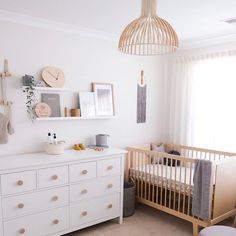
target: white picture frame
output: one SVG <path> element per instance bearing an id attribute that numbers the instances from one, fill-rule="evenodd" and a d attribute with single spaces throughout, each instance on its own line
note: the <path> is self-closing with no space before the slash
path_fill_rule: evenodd
<path id="1" fill-rule="evenodd" d="M 95 99 L 95 106 L 96 116 L 114 116 L 115 112 L 114 111 L 114 102 L 113 85 L 108 83 L 92 83 L 92 89 L 94 93 Z"/>
<path id="2" fill-rule="evenodd" d="M 81 117 L 94 117 L 96 116 L 95 109 L 95 103 L 94 92 L 79 92 L 79 100 L 81 112 Z"/>

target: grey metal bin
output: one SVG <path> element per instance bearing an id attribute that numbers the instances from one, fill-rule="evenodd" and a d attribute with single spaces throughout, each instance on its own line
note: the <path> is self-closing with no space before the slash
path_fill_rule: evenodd
<path id="1" fill-rule="evenodd" d="M 135 212 L 135 184 L 132 182 L 125 182 L 124 185 L 124 191 L 123 208 L 123 216 L 125 217 L 132 216 Z"/>

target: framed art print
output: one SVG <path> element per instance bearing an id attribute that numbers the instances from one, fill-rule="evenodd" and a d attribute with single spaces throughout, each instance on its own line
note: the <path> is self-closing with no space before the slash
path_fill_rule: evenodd
<path id="1" fill-rule="evenodd" d="M 113 86 L 112 84 L 104 83 L 92 83 L 92 87 L 95 97 L 95 105 L 96 115 L 99 116 L 114 116 L 114 101 L 113 96 L 114 98 L 113 91 Z"/>
<path id="2" fill-rule="evenodd" d="M 79 92 L 79 99 L 80 103 L 81 115 L 83 117 L 95 117 L 95 104 L 94 93 L 92 92 Z"/>

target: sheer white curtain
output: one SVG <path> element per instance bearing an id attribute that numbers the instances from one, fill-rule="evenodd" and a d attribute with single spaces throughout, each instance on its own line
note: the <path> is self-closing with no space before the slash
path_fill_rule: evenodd
<path id="1" fill-rule="evenodd" d="M 232 151 L 236 151 L 236 51 L 227 52 L 189 58 L 183 58 L 175 59 L 172 66 L 172 72 L 167 85 L 167 92 L 168 96 L 166 106 L 167 104 L 166 125 L 166 141 L 174 143 Z"/>

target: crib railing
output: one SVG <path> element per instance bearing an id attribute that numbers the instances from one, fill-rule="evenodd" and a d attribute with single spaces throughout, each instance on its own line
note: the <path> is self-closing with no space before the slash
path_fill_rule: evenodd
<path id="1" fill-rule="evenodd" d="M 185 146 L 170 144 L 165 144 L 166 152 L 173 150 L 177 151 L 181 154 L 180 156 L 164 153 L 150 151 L 150 145 L 139 146 L 135 147 L 128 147 L 128 156 L 126 164 L 126 168 L 128 171 L 126 174 L 126 178 L 130 178 L 134 180 L 136 184 L 136 195 L 139 200 L 147 201 L 167 208 L 192 217 L 191 208 L 192 202 L 193 180 L 193 172 L 196 158 L 209 160 L 216 162 L 236 155 L 235 153 L 224 152 L 200 148 L 189 147 Z M 213 201 L 214 197 L 212 197 Z"/>
<path id="2" fill-rule="evenodd" d="M 198 235 L 198 226 L 206 227 L 217 223 L 236 213 L 236 189 L 235 182 L 236 174 L 235 170 L 236 166 L 236 154 L 232 153 L 177 145 L 169 144 L 165 144 L 166 153 L 154 152 L 150 150 L 150 144 L 141 146 L 127 147 L 128 152 L 126 160 L 126 179 L 132 179 L 136 185 L 136 197 L 138 201 L 147 205 L 189 221 L 193 223 L 193 236 Z M 204 159 L 214 161 L 214 180 L 212 196 L 212 210 L 211 219 L 205 221 L 192 215 L 192 204 L 193 182 L 195 159 Z M 167 153 L 172 150 L 178 151 L 181 155 L 180 156 Z M 227 180 L 227 186 L 225 183 Z"/>
<path id="3" fill-rule="evenodd" d="M 228 158 L 232 156 L 236 156 L 236 153 L 234 153 L 219 151 L 201 148 L 192 147 L 180 145 L 170 144 L 165 144 L 165 148 L 167 152 L 171 150 L 175 150 L 179 152 L 180 152 L 181 155 L 184 156 L 191 158 L 198 159 L 203 159 L 207 160 L 216 161 L 222 160 L 226 158 Z"/>
<path id="4" fill-rule="evenodd" d="M 129 170 L 129 176 L 136 184 L 136 197 L 140 200 L 145 200 L 168 208 L 181 213 L 191 216 L 191 201 L 192 197 L 193 175 L 194 159 L 187 158 L 183 156 L 179 156 L 154 152 L 150 151 L 133 148 L 128 148 L 129 151 L 127 161 L 127 167 Z M 166 164 L 164 165 L 164 160 Z"/>

